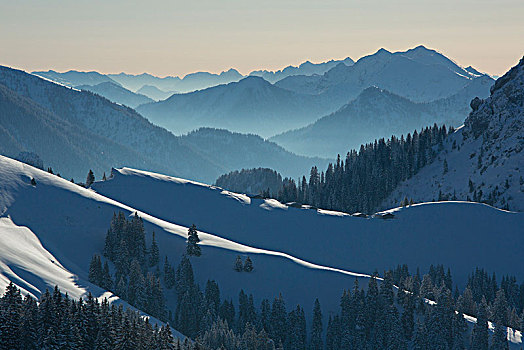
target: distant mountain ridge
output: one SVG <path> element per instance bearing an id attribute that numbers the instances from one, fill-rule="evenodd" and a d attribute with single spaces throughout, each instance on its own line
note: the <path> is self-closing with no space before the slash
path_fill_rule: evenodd
<path id="1" fill-rule="evenodd" d="M 364 89 L 371 86 L 376 86 L 396 94 L 410 99 L 415 102 L 427 102 L 448 97 L 463 88 L 473 79 L 479 76 L 462 68 L 448 58 L 434 50 L 428 49 L 422 45 L 404 52 L 398 52 L 392 53 L 384 49 L 380 49 L 374 54 L 360 58 L 355 64 L 348 66 L 339 64 L 322 76 L 294 76 L 288 77 L 276 83 L 277 86 L 297 92 L 313 94 L 329 93 L 336 101 L 343 104 L 356 97 Z"/>
<path id="2" fill-rule="evenodd" d="M 321 118 L 315 122 L 305 127 L 274 136 L 270 140 L 295 153 L 305 155 L 327 157 L 337 154 L 343 155 L 352 149 L 358 149 L 360 145 L 379 138 L 388 138 L 392 135 L 398 136 L 429 125 L 437 124 L 457 127 L 463 124 L 464 120 L 470 109 L 468 101 L 477 96 L 486 96 L 492 83 L 492 79 L 485 76 L 480 76 L 454 95 L 427 103 L 417 103 L 378 87 L 369 87 L 362 91 L 357 98 L 330 115 Z"/>
<path id="3" fill-rule="evenodd" d="M 235 170 L 239 170 L 244 168 L 265 167 L 274 169 L 288 177 L 297 178 L 307 171 L 313 166 L 319 166 L 323 167 L 327 166 L 329 160 L 324 158 L 299 156 L 292 153 L 272 142 L 266 141 L 257 135 L 234 133 L 227 130 L 208 128 L 202 128 L 180 137 L 181 143 L 186 145 L 197 151 L 201 152 L 212 159 L 216 160 L 225 168 Z"/>
<path id="4" fill-rule="evenodd" d="M 170 130 L 174 133 L 180 135 L 202 127 L 207 127 L 227 129 L 234 132 L 251 133 L 266 137 L 309 123 L 317 119 L 319 115 L 323 115 L 331 111 L 330 102 L 322 96 L 313 96 L 297 93 L 274 86 L 262 78 L 253 76 L 245 78 L 240 81 L 186 94 L 175 94 L 163 101 L 142 105 L 136 110 L 153 122 Z"/>
<path id="5" fill-rule="evenodd" d="M 332 60 L 320 63 L 314 63 L 307 61 L 297 66 L 288 66 L 283 69 L 275 71 L 261 70 L 256 70 L 249 73 L 250 76 L 258 76 L 263 78 L 271 83 L 274 83 L 289 76 L 301 75 L 305 76 L 318 75 L 322 75 L 337 65 L 342 63 L 347 66 L 353 65 L 354 61 L 349 57 L 342 60 Z"/>
<path id="6" fill-rule="evenodd" d="M 76 86 L 77 89 L 86 90 L 100 95 L 108 99 L 113 102 L 128 106 L 134 108 L 142 104 L 153 102 L 152 99 L 144 95 L 137 93 L 135 93 L 125 88 L 120 85 L 110 82 L 104 82 L 96 85 L 80 85 Z"/>

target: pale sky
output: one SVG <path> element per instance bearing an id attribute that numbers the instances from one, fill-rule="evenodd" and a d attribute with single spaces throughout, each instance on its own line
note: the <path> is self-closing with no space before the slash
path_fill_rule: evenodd
<path id="1" fill-rule="evenodd" d="M 235 0 L 187 1 L 169 0 L 0 0 L 0 64 L 27 70 L 94 70 L 104 73 L 115 73 L 123 71 L 130 73 L 148 72 L 157 75 L 183 75 L 197 71 L 219 72 L 233 67 L 246 74 L 255 69 L 280 69 L 290 64 L 295 65 L 307 60 L 315 62 L 348 57 L 356 59 L 383 47 L 391 51 L 404 50 L 421 44 L 439 51 L 465 66 L 471 65 L 483 72 L 500 75 L 517 63 L 524 54 L 524 0 L 348 0 L 344 1 L 324 0 L 267 0 L 263 1 Z"/>

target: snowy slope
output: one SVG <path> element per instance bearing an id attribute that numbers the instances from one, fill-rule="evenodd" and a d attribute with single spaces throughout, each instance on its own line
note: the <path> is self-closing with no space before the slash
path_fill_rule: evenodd
<path id="1" fill-rule="evenodd" d="M 197 279 L 201 284 L 211 277 L 219 283 L 222 295 L 235 300 L 241 288 L 254 295 L 258 304 L 262 298 L 273 298 L 281 291 L 289 308 L 300 302 L 309 314 L 314 298 L 319 297 L 325 316 L 337 310 L 341 291 L 351 286 L 356 277 L 365 288 L 368 276 L 342 267 L 352 265 L 367 255 L 366 264 L 380 268 L 396 263 L 386 261 L 393 252 L 402 260 L 405 253 L 399 247 L 415 240 L 420 252 L 411 253 L 420 266 L 430 250 L 442 250 L 437 262 L 449 263 L 452 256 L 459 257 L 450 247 L 463 251 L 465 243 L 455 234 L 442 233 L 450 227 L 441 225 L 442 232 L 430 229 L 426 236 L 417 226 L 432 220 L 447 221 L 467 237 L 471 237 L 470 225 L 460 224 L 464 217 L 475 219 L 486 218 L 475 227 L 476 235 L 483 240 L 468 253 L 479 258 L 471 265 L 488 267 L 504 273 L 517 273 L 522 244 L 512 236 L 523 221 L 522 214 L 503 212 L 486 206 L 466 203 L 421 205 L 395 211 L 397 220 L 363 219 L 337 213 L 290 208 L 272 200 L 256 200 L 210 186 L 176 178 L 124 168 L 114 171 L 114 178 L 94 185 L 96 191 L 85 189 L 52 175 L 5 157 L 0 157 L 0 278 L 3 287 L 10 280 L 37 297 L 46 287 L 55 285 L 75 296 L 84 295 L 88 290 L 97 295 L 107 294 L 86 282 L 90 257 L 102 250 L 106 231 L 113 212 L 121 210 L 130 216 L 137 209 L 128 205 L 140 197 L 136 204 L 151 208 L 151 212 L 137 211 L 144 220 L 148 242 L 154 229 L 161 253 L 175 263 L 185 249 L 187 228 L 185 222 L 196 222 L 199 226 L 203 255 L 192 259 Z M 493 241 L 487 236 L 493 225 L 508 228 L 505 240 L 497 245 L 505 254 L 498 259 L 493 259 Z M 231 269 L 237 254 L 250 256 L 256 269 L 251 273 L 236 273 Z M 394 247 L 381 252 L 376 248 L 378 240 Z M 103 195 L 111 192 L 124 200 L 126 204 Z M 462 251 L 459 262 L 463 265 L 470 265 Z M 491 261 L 482 261 L 481 256 L 489 256 Z M 30 184 L 30 178 L 35 178 L 36 186 Z M 451 236 L 455 237 L 453 244 L 447 243 Z M 433 240 L 429 247 L 423 242 Z M 400 240 L 402 244 L 395 245 L 394 240 Z M 166 296 L 173 299 L 172 290 Z"/>
<path id="2" fill-rule="evenodd" d="M 65 290 L 72 290 L 72 295 L 82 295 L 88 290 L 99 296 L 104 291 L 94 289 L 87 281 L 88 269 L 92 254 L 102 252 L 106 232 L 113 213 L 121 210 L 131 216 L 135 209 L 55 176 L 10 159 L 0 156 L 0 216 L 2 220 L 2 237 L 10 237 L 0 242 L 0 272 L 2 284 L 12 280 L 25 290 L 37 295 L 47 288 L 56 284 Z M 338 306 L 338 299 L 343 289 L 351 286 L 355 277 L 362 278 L 361 285 L 366 286 L 368 276 L 317 264 L 291 256 L 281 251 L 240 244 L 216 235 L 199 232 L 203 253 L 202 257 L 192 259 L 197 279 L 202 286 L 210 277 L 218 282 L 224 297 L 236 299 L 241 288 L 254 294 L 258 303 L 263 298 L 272 298 L 282 292 L 289 306 L 299 303 L 310 310 L 316 297 L 322 300 L 327 310 L 335 311 Z M 161 256 L 167 255 L 172 263 L 177 263 L 185 249 L 187 233 L 187 227 L 159 219 L 139 210 L 139 215 L 144 219 L 148 242 L 154 229 L 160 249 Z M 233 264 L 238 254 L 251 256 L 256 270 L 250 274 L 233 272 Z M 227 200 L 250 201 L 245 196 L 225 192 L 221 196 Z M 12 239 L 15 229 L 31 237 L 27 239 Z M 21 250 L 27 241 L 34 247 L 21 254 L 11 254 Z M 296 291 L 296 285 L 302 285 L 304 290 Z M 32 177 L 37 184 L 34 188 L 30 183 Z M 166 294 L 173 300 L 173 290 Z M 58 268 L 65 272 L 54 273 Z"/>
<path id="3" fill-rule="evenodd" d="M 448 137 L 441 152 L 433 163 L 426 166 L 417 175 L 401 184 L 384 203 L 385 209 L 406 196 L 417 201 L 426 201 L 438 198 L 440 193 L 449 198 L 469 199 L 492 202 L 496 207 L 508 207 L 512 210 L 524 211 L 524 181 L 523 177 L 524 157 L 524 59 L 520 63 L 498 80 L 492 88 L 491 96 L 485 100 L 476 99 L 471 102 L 472 111 L 466 120 L 464 126 Z M 444 159 L 447 163 L 449 171 L 444 173 Z M 480 190 L 482 194 L 479 200 Z M 469 179 L 472 183 L 470 187 Z"/>
<path id="4" fill-rule="evenodd" d="M 97 192 L 167 221 L 179 223 L 184 226 L 195 224 L 204 231 L 216 233 L 225 238 L 248 245 L 266 249 L 282 251 L 315 263 L 370 274 L 376 269 L 381 272 L 400 263 L 407 263 L 413 271 L 418 266 L 425 271 L 432 264 L 440 263 L 452 267 L 455 280 L 460 284 L 464 284 L 469 273 L 477 266 L 502 274 L 513 274 L 524 278 L 524 272 L 518 263 L 524 246 L 519 228 L 524 222 L 524 214 L 501 211 L 485 205 L 470 203 L 437 203 L 415 206 L 398 211 L 395 220 L 364 219 L 341 213 L 289 208 L 273 200 L 251 199 L 244 196 L 231 196 L 222 189 L 170 177 L 125 168 L 113 171 L 113 179 L 96 183 L 93 187 Z M 502 227 L 508 228 L 497 237 L 491 233 Z M 472 239 L 481 243 L 469 248 Z"/>

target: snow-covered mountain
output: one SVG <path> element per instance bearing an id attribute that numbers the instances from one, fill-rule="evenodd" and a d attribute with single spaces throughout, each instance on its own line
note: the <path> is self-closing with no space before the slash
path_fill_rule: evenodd
<path id="1" fill-rule="evenodd" d="M 258 135 L 234 133 L 223 129 L 202 128 L 180 137 L 182 143 L 204 154 L 208 157 L 217 161 L 222 167 L 233 170 L 239 170 L 243 168 L 266 167 L 276 170 L 285 177 L 297 178 L 310 170 L 312 166 L 326 167 L 328 163 L 328 159 L 313 157 L 298 156 L 292 153 L 272 142 L 263 139 Z"/>
<path id="2" fill-rule="evenodd" d="M 473 73 L 459 66 L 451 60 L 434 50 L 428 49 L 422 45 L 404 52 L 398 52 L 392 53 L 384 49 L 380 49 L 374 54 L 360 58 L 354 65 L 348 66 L 341 63 L 321 76 L 291 76 L 276 83 L 277 86 L 297 92 L 313 94 L 327 93 L 341 105 L 356 97 L 361 91 L 370 86 L 376 86 L 417 102 L 426 102 L 448 97 L 456 93 L 465 87 L 473 80 L 479 77 L 478 73 Z"/>
<path id="3" fill-rule="evenodd" d="M 416 201 L 424 201 L 441 197 L 465 199 L 470 198 L 477 201 L 487 201 L 499 207 L 508 207 L 512 210 L 524 211 L 524 181 L 523 177 L 524 159 L 524 58 L 520 63 L 496 81 L 491 90 L 491 96 L 485 100 L 475 99 L 471 102 L 472 111 L 461 128 L 447 138 L 443 149 L 436 160 L 424 168 L 415 176 L 400 185 L 384 204 L 385 208 L 406 195 Z"/>
<path id="4" fill-rule="evenodd" d="M 288 66 L 283 69 L 277 71 L 259 70 L 252 71 L 249 75 L 252 76 L 259 76 L 272 83 L 274 83 L 289 76 L 301 75 L 305 76 L 318 75 L 322 75 L 340 63 L 341 63 L 347 66 L 354 64 L 354 61 L 349 57 L 342 60 L 332 60 L 316 64 L 309 61 L 304 62 L 297 66 Z"/>
<path id="5" fill-rule="evenodd" d="M 370 87 L 361 92 L 358 97 L 334 113 L 324 117 L 305 127 L 274 136 L 270 140 L 295 153 L 311 156 L 332 157 L 337 154 L 345 155 L 350 149 L 358 149 L 361 144 L 369 143 L 378 138 L 388 138 L 392 135 L 398 136 L 434 124 L 458 127 L 462 125 L 469 110 L 469 102 L 474 97 L 487 95 L 492 82 L 491 78 L 484 76 L 476 79 L 454 95 L 449 97 L 426 103 L 415 103 L 408 99 L 376 87 Z"/>
<path id="6" fill-rule="evenodd" d="M 105 75 L 94 71 L 88 72 L 84 72 L 72 70 L 62 73 L 51 70 L 46 71 L 35 71 L 31 73 L 33 74 L 46 79 L 68 86 L 72 87 L 80 85 L 89 85 L 93 86 L 102 83 L 110 82 L 119 85 L 116 81 Z"/>
<path id="7" fill-rule="evenodd" d="M 164 100 L 173 94 L 177 92 L 175 91 L 165 91 L 160 89 L 155 86 L 151 85 L 144 85 L 139 89 L 135 92 L 144 95 L 156 101 Z"/>
<path id="8" fill-rule="evenodd" d="M 90 91 L 106 98 L 113 102 L 124 105 L 134 108 L 142 104 L 153 102 L 151 98 L 139 93 L 135 93 L 121 86 L 121 85 L 110 82 L 105 82 L 95 85 L 80 85 L 76 86 L 77 89 Z"/>
<path id="9" fill-rule="evenodd" d="M 331 112 L 330 103 L 322 96 L 313 96 L 294 92 L 274 86 L 262 78 L 252 76 L 236 82 L 186 94 L 175 94 L 166 100 L 139 106 L 137 110 L 153 122 L 166 128 L 176 134 L 182 134 L 201 127 L 225 128 L 231 131 L 246 133 L 255 133 L 265 138 L 290 129 L 305 125 L 315 120 L 318 116 Z"/>

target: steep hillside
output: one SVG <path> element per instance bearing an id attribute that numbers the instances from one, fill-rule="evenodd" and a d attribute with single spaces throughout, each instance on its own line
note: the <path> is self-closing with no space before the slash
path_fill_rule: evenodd
<path id="1" fill-rule="evenodd" d="M 142 104 L 153 102 L 153 100 L 146 96 L 139 93 L 135 93 L 121 86 L 114 83 L 108 82 L 104 82 L 93 86 L 89 85 L 80 85 L 76 86 L 77 89 L 90 91 L 97 94 L 102 96 L 113 102 L 134 108 Z"/>
<path id="2" fill-rule="evenodd" d="M 264 137 L 268 137 L 292 128 L 306 125 L 315 120 L 318 116 L 331 112 L 329 104 L 323 96 L 311 96 L 297 93 L 276 87 L 263 79 L 258 77 L 248 77 L 237 83 L 232 83 L 186 94 L 176 94 L 164 101 L 140 106 L 137 110 L 151 121 L 168 129 L 177 134 L 182 134 L 201 127 L 225 128 L 231 131 L 246 133 L 254 133 Z"/>
<path id="3" fill-rule="evenodd" d="M 264 167 L 268 167 L 276 170 L 286 177 L 296 178 L 307 172 L 313 166 L 326 167 L 328 162 L 327 159 L 298 156 L 288 151 L 274 143 L 267 141 L 256 135 L 235 133 L 226 130 L 207 128 L 202 128 L 186 135 L 181 136 L 181 143 L 186 145 L 204 154 L 211 159 L 213 159 L 223 167 L 232 170 L 239 170 L 243 168 Z"/>
<path id="4" fill-rule="evenodd" d="M 305 76 L 318 75 L 322 75 L 340 63 L 341 63 L 347 66 L 354 64 L 354 61 L 349 57 L 342 60 L 332 60 L 316 64 L 309 61 L 304 62 L 298 66 L 288 66 L 283 69 L 276 71 L 259 70 L 253 71 L 248 75 L 253 76 L 258 76 L 263 78 L 271 83 L 274 83 L 285 78 L 289 76 L 301 75 Z"/>
<path id="5" fill-rule="evenodd" d="M 457 127 L 462 125 L 469 110 L 469 101 L 476 96 L 483 96 L 489 93 L 491 78 L 481 77 L 474 80 L 455 95 L 427 103 L 415 103 L 407 99 L 387 91 L 374 87 L 367 88 L 355 99 L 333 114 L 326 116 L 303 128 L 289 131 L 270 139 L 295 153 L 311 156 L 332 157 L 337 154 L 345 155 L 350 149 L 358 149 L 361 145 L 380 138 L 387 138 L 393 135 L 398 136 L 429 125 L 437 124 Z"/>
<path id="6" fill-rule="evenodd" d="M 416 176 L 402 184 L 384 203 L 385 208 L 406 195 L 416 201 L 424 201 L 432 199 L 447 198 L 471 199 L 477 201 L 485 201 L 499 207 L 507 207 L 512 210 L 524 211 L 524 183 L 522 172 L 524 165 L 524 59 L 497 81 L 491 90 L 491 96 L 485 100 L 475 99 L 471 102 L 472 111 L 466 120 L 463 127 L 447 138 L 445 144 L 436 161 L 422 169 Z"/>
<path id="7" fill-rule="evenodd" d="M 381 49 L 374 54 L 359 59 L 354 65 L 348 66 L 340 64 L 321 76 L 308 77 L 300 76 L 294 76 L 286 78 L 276 83 L 277 86 L 297 92 L 313 94 L 326 93 L 333 97 L 341 105 L 354 98 L 364 89 L 371 86 L 376 86 L 416 102 L 427 102 L 448 97 L 458 92 L 479 76 L 460 67 L 443 55 L 434 50 L 427 49 L 422 45 L 404 52 L 391 52 Z"/>
<path id="8" fill-rule="evenodd" d="M 40 155 L 47 166 L 52 166 L 65 176 L 83 180 L 90 167 L 99 178 L 113 166 L 134 164 L 137 168 L 156 170 L 190 177 L 195 173 L 194 169 L 199 169 L 199 179 L 212 181 L 226 170 L 184 145 L 180 144 L 179 139 L 166 130 L 152 124 L 132 109 L 112 103 L 108 100 L 92 93 L 64 87 L 23 72 L 5 67 L 0 67 L 0 84 L 4 86 L 2 110 L 2 133 L 7 137 L 0 139 L 2 153 L 15 157 L 19 151 L 32 151 Z M 42 125 L 42 132 L 38 131 Z"/>

